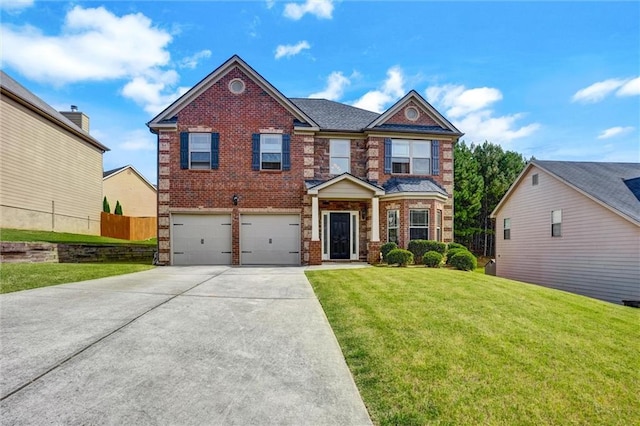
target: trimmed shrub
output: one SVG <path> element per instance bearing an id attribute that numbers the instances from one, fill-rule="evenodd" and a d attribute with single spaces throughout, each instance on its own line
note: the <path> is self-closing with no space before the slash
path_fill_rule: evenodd
<path id="1" fill-rule="evenodd" d="M 446 264 L 449 265 L 450 265 L 451 260 L 454 255 L 461 252 L 467 252 L 469 251 L 465 248 L 452 248 L 454 249 L 449 249 L 446 254 Z"/>
<path id="2" fill-rule="evenodd" d="M 437 252 L 443 255 L 446 253 L 447 246 L 445 243 L 433 240 L 427 240 L 427 245 L 426 243 L 427 248 L 426 252 L 433 251 Z"/>
<path id="3" fill-rule="evenodd" d="M 397 244 L 394 242 L 387 242 L 381 246 L 380 250 L 384 261 L 387 261 L 387 256 L 390 251 L 398 248 Z"/>
<path id="4" fill-rule="evenodd" d="M 393 264 L 397 264 L 401 267 L 413 262 L 414 258 L 412 253 L 408 250 L 396 248 L 390 251 L 387 255 L 387 262 L 389 265 Z"/>
<path id="5" fill-rule="evenodd" d="M 441 264 L 443 259 L 443 255 L 436 251 L 429 251 L 423 255 L 423 264 L 428 267 L 432 268 L 436 268 L 440 267 Z"/>
<path id="6" fill-rule="evenodd" d="M 467 250 L 460 250 L 452 256 L 450 260 L 450 264 L 458 270 L 471 271 L 475 270 L 477 266 L 477 260 L 473 254 Z"/>
<path id="7" fill-rule="evenodd" d="M 104 196 L 103 201 L 103 212 L 110 213 L 110 206 L 106 196 Z"/>
<path id="8" fill-rule="evenodd" d="M 423 255 L 428 251 L 427 246 L 428 240 L 415 239 L 417 240 L 410 240 L 407 249 L 413 254 L 416 264 L 421 263 Z"/>
<path id="9" fill-rule="evenodd" d="M 452 242 L 448 244 L 448 250 L 460 248 L 469 250 L 463 245 L 458 243 Z"/>
<path id="10" fill-rule="evenodd" d="M 114 214 L 119 215 L 123 215 L 122 207 L 118 200 L 117 201 L 116 206 L 114 212 Z"/>

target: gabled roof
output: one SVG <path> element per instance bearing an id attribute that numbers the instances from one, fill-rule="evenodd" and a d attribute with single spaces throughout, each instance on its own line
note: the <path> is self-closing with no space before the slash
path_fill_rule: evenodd
<path id="1" fill-rule="evenodd" d="M 367 127 L 369 129 L 380 128 L 384 128 L 386 120 L 387 120 L 403 108 L 411 101 L 416 103 L 429 112 L 429 114 L 440 127 L 438 133 L 449 133 L 458 136 L 464 135 L 450 122 L 443 116 L 432 106 L 417 92 L 412 90 L 382 114 L 371 122 Z M 432 126 L 402 126 L 405 127 L 414 127 L 418 130 Z"/>
<path id="2" fill-rule="evenodd" d="M 163 124 L 172 123 L 175 116 L 182 109 L 214 84 L 232 70 L 237 67 L 277 101 L 293 115 L 298 121 L 317 128 L 317 124 L 305 113 L 297 106 L 287 98 L 243 60 L 238 55 L 234 55 L 207 76 L 174 102 L 166 108 L 149 122 L 146 124 L 152 129 L 162 127 Z"/>
<path id="3" fill-rule="evenodd" d="M 156 186 L 151 183 L 139 172 L 131 165 L 128 165 L 113 169 L 103 172 L 103 181 L 124 171 L 128 169 L 134 172 L 142 180 L 155 191 L 157 191 Z"/>
<path id="4" fill-rule="evenodd" d="M 31 92 L 3 71 L 0 69 L 0 87 L 3 96 L 7 96 L 11 98 L 52 122 L 78 136 L 86 142 L 104 152 L 110 149 L 101 143 L 62 114 L 54 109 L 44 101 Z"/>
<path id="5" fill-rule="evenodd" d="M 363 180 L 346 172 L 325 181 L 313 180 L 304 181 L 307 187 L 307 193 L 310 195 L 317 195 L 319 191 L 335 184 L 346 180 L 366 189 L 371 191 L 376 195 L 383 195 L 384 191 L 383 188 L 370 182 Z"/>
<path id="6" fill-rule="evenodd" d="M 322 130 L 355 131 L 360 132 L 372 121 L 380 115 L 378 113 L 365 110 L 337 102 L 324 99 L 300 98 L 291 98 L 291 101 L 295 104 L 316 122 Z"/>
<path id="7" fill-rule="evenodd" d="M 561 161 L 547 161 L 533 160 L 526 167 L 496 207 L 492 213 L 492 217 L 494 217 L 531 168 L 538 167 L 584 195 L 612 211 L 640 225 L 640 201 L 637 195 L 633 192 L 638 178 L 640 178 L 640 163 L 581 162 Z"/>

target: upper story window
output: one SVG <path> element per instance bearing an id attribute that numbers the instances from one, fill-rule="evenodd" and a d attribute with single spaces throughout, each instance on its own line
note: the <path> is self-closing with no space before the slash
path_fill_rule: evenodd
<path id="1" fill-rule="evenodd" d="M 180 164 L 182 169 L 202 169 L 217 169 L 219 161 L 219 133 L 194 133 L 182 132 L 180 135 Z"/>
<path id="2" fill-rule="evenodd" d="M 532 175 L 532 186 L 538 185 L 539 181 L 539 175 L 537 173 Z"/>
<path id="3" fill-rule="evenodd" d="M 262 134 L 253 134 L 252 139 L 252 170 L 265 170 L 269 171 L 278 170 L 290 170 L 290 138 L 289 134 L 272 133 L 274 134 L 266 133 Z"/>
<path id="4" fill-rule="evenodd" d="M 335 175 L 341 174 L 346 172 L 350 172 L 350 140 L 340 139 L 330 139 L 330 174 Z"/>
<path id="5" fill-rule="evenodd" d="M 510 240 L 510 218 L 504 218 L 503 221 L 503 239 L 506 240 Z"/>
<path id="6" fill-rule="evenodd" d="M 399 237 L 398 233 L 399 223 L 399 210 L 387 210 L 387 222 L 388 220 L 387 229 L 387 242 L 393 242 L 397 244 L 399 243 Z"/>
<path id="7" fill-rule="evenodd" d="M 414 240 L 418 239 L 429 240 L 429 210 L 410 210 L 410 224 L 409 228 L 410 232 L 410 240 Z"/>
<path id="8" fill-rule="evenodd" d="M 552 211 L 552 215 L 551 236 L 554 237 L 561 237 L 562 235 L 562 210 L 554 210 L 556 211 Z"/>
<path id="9" fill-rule="evenodd" d="M 385 139 L 385 173 L 423 175 L 438 175 L 440 166 L 439 141 L 412 140 L 400 139 Z"/>

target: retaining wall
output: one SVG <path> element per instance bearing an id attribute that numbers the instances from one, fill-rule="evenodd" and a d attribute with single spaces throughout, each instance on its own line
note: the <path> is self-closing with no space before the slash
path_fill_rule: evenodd
<path id="1" fill-rule="evenodd" d="M 0 262 L 9 262 L 13 263 L 26 262 L 74 263 L 109 262 L 152 262 L 154 253 L 156 250 L 156 246 L 132 245 L 105 245 L 71 244 L 37 243 L 33 242 L 0 242 Z"/>

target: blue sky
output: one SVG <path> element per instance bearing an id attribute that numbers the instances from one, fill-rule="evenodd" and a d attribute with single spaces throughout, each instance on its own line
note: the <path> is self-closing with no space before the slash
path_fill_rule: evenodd
<path id="1" fill-rule="evenodd" d="M 288 97 L 322 97 L 380 112 L 414 88 L 461 130 L 467 143 L 489 141 L 529 157 L 551 160 L 640 162 L 640 2 L 517 2 L 465 2 L 313 0 L 298 1 L 133 1 L 59 1 L 1 0 L 0 46 L 3 70 L 55 108 L 67 111 L 72 103 L 91 118 L 91 134 L 112 150 L 104 155 L 104 169 L 132 164 L 152 182 L 156 181 L 156 141 L 145 125 L 154 115 L 236 53 Z"/>

